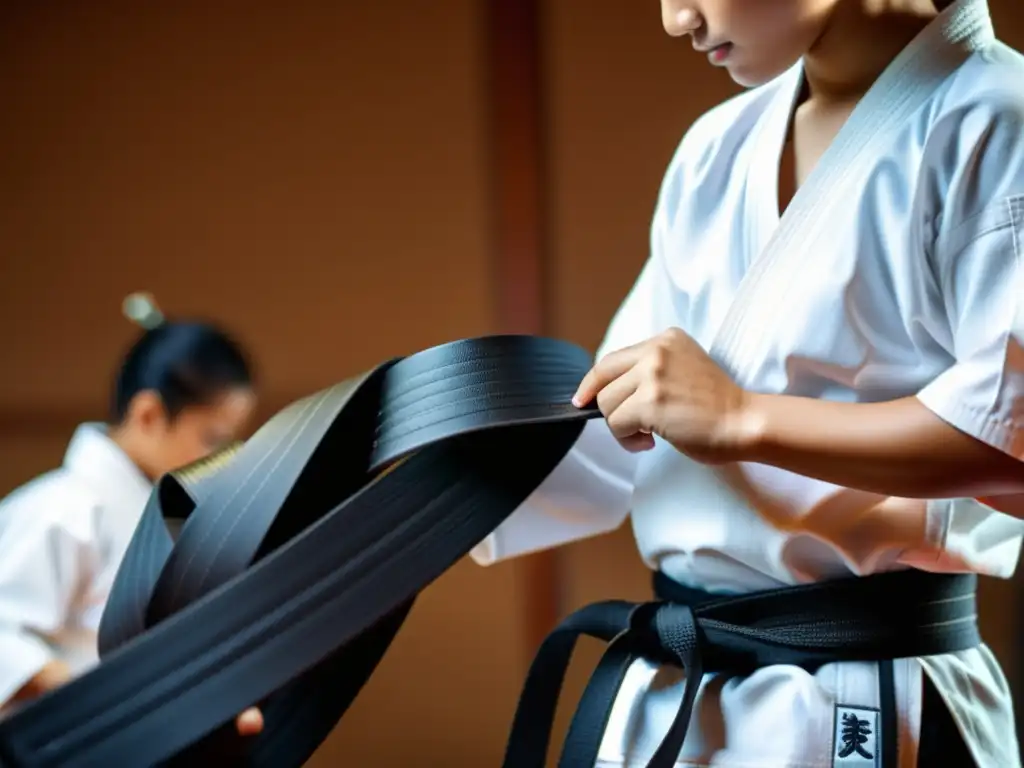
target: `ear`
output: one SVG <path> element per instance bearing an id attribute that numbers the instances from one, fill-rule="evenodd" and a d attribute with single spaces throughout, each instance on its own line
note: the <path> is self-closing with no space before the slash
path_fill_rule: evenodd
<path id="1" fill-rule="evenodd" d="M 150 390 L 145 390 L 135 395 L 132 399 L 128 411 L 128 422 L 136 427 L 143 433 L 152 433 L 166 428 L 166 413 L 159 395 Z"/>

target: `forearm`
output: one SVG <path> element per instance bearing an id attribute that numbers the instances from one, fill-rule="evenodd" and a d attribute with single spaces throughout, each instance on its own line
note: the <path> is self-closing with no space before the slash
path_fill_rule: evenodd
<path id="1" fill-rule="evenodd" d="M 738 460 L 774 466 L 840 486 L 897 497 L 918 498 L 960 498 L 1024 493 L 1024 463 L 979 441 L 949 425 L 913 397 L 877 404 L 852 404 L 776 395 L 751 395 L 742 420 L 746 435 Z"/>

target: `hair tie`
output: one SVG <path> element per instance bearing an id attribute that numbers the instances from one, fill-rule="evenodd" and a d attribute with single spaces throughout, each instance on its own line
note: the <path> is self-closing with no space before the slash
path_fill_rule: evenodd
<path id="1" fill-rule="evenodd" d="M 131 294 L 124 299 L 122 306 L 123 314 L 131 321 L 146 330 L 152 330 L 163 324 L 165 317 L 156 304 L 151 294 L 143 292 L 137 292 Z"/>

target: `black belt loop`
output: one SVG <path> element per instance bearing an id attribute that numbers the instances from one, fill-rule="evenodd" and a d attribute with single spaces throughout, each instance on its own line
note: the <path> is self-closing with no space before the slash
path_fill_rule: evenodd
<path id="1" fill-rule="evenodd" d="M 657 633 L 663 647 L 677 656 L 685 674 L 684 690 L 680 707 L 664 739 L 649 764 L 650 768 L 673 768 L 681 751 L 697 696 L 704 676 L 704 669 L 700 631 L 693 609 L 689 605 L 669 603 L 660 609 L 657 618 Z"/>
<path id="2" fill-rule="evenodd" d="M 893 667 L 894 658 L 934 655 L 973 647 L 979 644 L 974 602 L 976 576 L 927 574 L 915 571 L 903 571 L 733 596 L 717 596 L 677 584 L 660 572 L 653 578 L 658 601 L 631 605 L 627 621 L 623 603 L 616 603 L 613 618 L 606 602 L 582 609 L 557 628 L 548 639 L 572 635 L 572 644 L 562 646 L 556 659 L 547 640 L 539 649 L 518 706 L 503 768 L 542 768 L 559 691 L 577 636 L 588 635 L 611 642 L 582 695 L 563 746 L 559 768 L 593 768 L 612 708 L 630 665 L 640 658 L 680 666 L 686 674 L 681 702 L 670 728 L 646 768 L 674 768 L 682 748 L 705 671 L 742 673 L 773 664 L 819 665 L 830 662 L 864 660 L 879 662 L 882 768 L 898 768 L 898 724 Z M 559 683 L 542 691 L 534 670 L 543 670 Z M 531 735 L 543 732 L 542 743 Z"/>
<path id="3" fill-rule="evenodd" d="M 150 499 L 118 573 L 100 627 L 100 665 L 0 722 L 0 757 L 9 768 L 137 768 L 171 764 L 299 768 L 333 729 L 383 656 L 419 592 L 482 541 L 547 478 L 578 440 L 586 420 L 600 416 L 595 407 L 576 409 L 570 399 L 592 363 L 591 353 L 566 342 L 527 336 L 496 336 L 450 343 L 382 364 L 373 371 L 296 402 L 275 416 L 237 451 L 162 478 Z M 264 729 L 258 737 L 239 738 L 232 726 L 235 716 L 257 702 L 264 710 Z M 176 541 L 170 538 L 164 517 L 186 520 Z"/>
<path id="4" fill-rule="evenodd" d="M 881 762 L 881 768 L 899 768 L 899 721 L 896 697 L 894 660 L 890 659 L 883 659 L 878 662 L 881 736 L 880 743 L 882 751 Z"/>
<path id="5" fill-rule="evenodd" d="M 618 652 L 623 646 L 623 638 L 629 637 L 634 614 L 639 606 L 623 601 L 609 601 L 589 605 L 570 615 L 549 634 L 538 651 L 527 675 L 514 718 L 504 763 L 509 768 L 544 768 L 555 714 L 562 685 L 578 638 L 585 635 L 609 642 Z M 607 718 L 607 713 L 596 716 L 603 723 Z M 617 684 L 612 695 L 619 689 Z M 593 742 L 588 738 L 586 744 Z"/>

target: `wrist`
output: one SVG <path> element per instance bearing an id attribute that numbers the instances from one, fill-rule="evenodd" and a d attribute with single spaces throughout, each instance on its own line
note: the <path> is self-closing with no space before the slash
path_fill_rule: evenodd
<path id="1" fill-rule="evenodd" d="M 737 422 L 739 461 L 750 462 L 761 462 L 767 454 L 771 440 L 772 405 L 778 395 L 764 394 L 756 392 L 746 392 Z"/>
<path id="2" fill-rule="evenodd" d="M 739 406 L 729 418 L 727 428 L 728 435 L 727 444 L 731 447 L 726 461 L 759 463 L 766 454 L 770 443 L 770 428 L 773 399 L 778 396 L 747 392 L 743 392 Z"/>
<path id="3" fill-rule="evenodd" d="M 781 466 L 787 466 L 795 460 L 802 463 L 808 458 L 816 462 L 826 457 L 847 456 L 860 453 L 865 442 L 864 434 L 874 432 L 867 412 L 861 412 L 858 419 L 852 419 L 847 405 L 808 398 L 776 394 L 746 393 L 734 427 L 742 461 Z"/>

